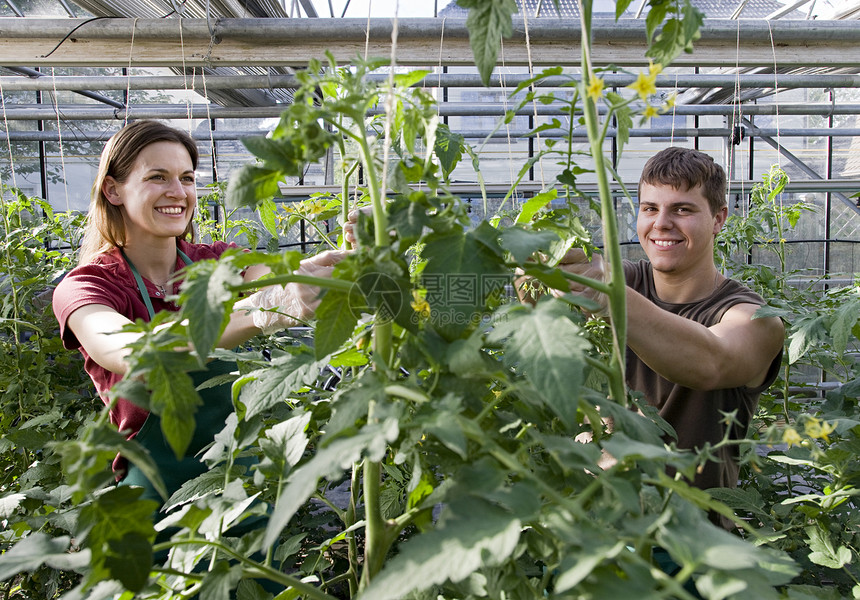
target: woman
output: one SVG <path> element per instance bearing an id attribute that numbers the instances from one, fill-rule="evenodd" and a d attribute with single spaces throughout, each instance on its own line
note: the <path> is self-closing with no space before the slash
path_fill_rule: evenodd
<path id="1" fill-rule="evenodd" d="M 179 290 L 174 274 L 190 262 L 219 258 L 225 250 L 236 245 L 219 242 L 211 244 L 192 244 L 192 219 L 196 201 L 195 171 L 198 159 L 197 146 L 188 134 L 154 121 L 132 122 L 112 137 L 105 146 L 92 192 L 90 208 L 78 266 L 67 275 L 54 291 L 53 304 L 65 347 L 79 348 L 85 359 L 85 367 L 103 401 L 110 406 L 109 391 L 127 372 L 128 344 L 141 334 L 119 331 L 138 318 L 149 321 L 156 311 L 178 311 L 169 298 Z M 311 317 L 318 302 L 319 288 L 290 283 L 285 287 L 272 285 L 239 302 L 219 342 L 219 347 L 232 348 L 261 332 L 271 333 Z M 111 409 L 111 420 L 129 439 L 153 429 L 154 415 L 127 400 L 120 398 Z M 173 477 L 173 483 L 166 481 L 169 494 L 196 472 L 177 472 L 177 465 L 165 465 L 160 459 L 168 460 L 158 427 L 152 435 L 140 435 L 139 441 L 151 451 L 165 477 Z M 301 262 L 300 273 L 316 276 L 330 276 L 333 266 L 344 254 L 327 251 Z M 207 409 L 199 412 L 210 419 L 209 429 L 199 432 L 209 439 L 223 427 L 223 412 L 232 410 L 229 398 L 213 411 L 206 392 L 203 399 Z M 267 273 L 266 267 L 251 267 L 243 275 L 247 282 Z M 120 458 L 113 464 L 119 480 L 126 474 L 126 463 Z M 201 472 L 204 468 L 196 458 L 189 456 L 186 465 Z M 138 474 L 134 482 L 146 486 L 147 481 Z"/>

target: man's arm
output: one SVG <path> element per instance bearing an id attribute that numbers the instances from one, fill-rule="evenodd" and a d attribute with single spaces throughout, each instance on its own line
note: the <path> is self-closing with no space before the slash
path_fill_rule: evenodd
<path id="1" fill-rule="evenodd" d="M 747 303 L 735 305 L 726 312 L 720 322 L 710 327 L 705 326 L 661 309 L 637 292 L 627 288 L 628 346 L 652 369 L 668 380 L 692 389 L 707 390 L 745 386 L 754 387 L 763 383 L 771 363 L 784 343 L 784 327 L 781 320 L 775 317 L 753 319 L 759 306 Z"/>
<path id="2" fill-rule="evenodd" d="M 719 323 L 709 327 L 661 309 L 636 291 L 628 287 L 626 296 L 627 310 L 627 344 L 645 364 L 669 381 L 694 389 L 707 390 L 744 386 L 754 387 L 763 383 L 772 362 L 782 347 L 785 333 L 782 321 L 775 317 L 753 319 L 759 306 L 748 303 L 738 304 L 727 310 Z M 559 263 L 563 269 L 599 280 L 603 280 L 603 262 L 597 254 L 590 261 L 581 250 L 571 250 Z M 607 298 L 591 289 L 572 283 L 570 292 L 588 296 L 605 307 Z"/>

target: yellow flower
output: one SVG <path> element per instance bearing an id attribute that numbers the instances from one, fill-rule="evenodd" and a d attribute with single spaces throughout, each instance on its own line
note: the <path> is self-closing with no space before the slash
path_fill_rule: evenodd
<path id="1" fill-rule="evenodd" d="M 822 421 L 818 419 L 812 418 L 805 422 L 804 426 L 805 432 L 809 437 L 817 439 L 824 439 L 826 443 L 830 441 L 828 435 L 834 432 L 834 426 L 826 421 Z"/>
<path id="2" fill-rule="evenodd" d="M 643 118 L 647 120 L 659 115 L 658 109 L 654 106 L 648 105 L 644 111 Z"/>
<path id="3" fill-rule="evenodd" d="M 417 290 L 412 290 L 413 300 L 410 304 L 413 310 L 423 318 L 429 318 L 431 310 L 428 302 L 422 295 L 421 291 Z"/>
<path id="4" fill-rule="evenodd" d="M 649 76 L 655 79 L 657 75 L 662 72 L 663 69 L 662 64 L 649 61 Z"/>
<path id="5" fill-rule="evenodd" d="M 783 443 L 785 443 L 790 447 L 793 445 L 799 445 L 802 441 L 802 439 L 798 432 L 792 427 L 787 427 L 784 432 L 782 438 Z"/>
<path id="6" fill-rule="evenodd" d="M 656 74 L 647 75 L 641 72 L 640 72 L 636 81 L 627 87 L 636 92 L 642 100 L 646 100 L 652 94 L 656 93 L 656 87 L 655 82 L 656 78 Z"/>
<path id="7" fill-rule="evenodd" d="M 596 76 L 591 79 L 587 89 L 587 96 L 591 98 L 595 103 L 602 96 L 602 92 L 604 88 L 604 80 L 601 78 Z"/>
<path id="8" fill-rule="evenodd" d="M 677 92 L 673 92 L 670 96 L 666 98 L 664 105 L 664 110 L 668 110 L 674 107 L 676 103 L 677 99 Z"/>

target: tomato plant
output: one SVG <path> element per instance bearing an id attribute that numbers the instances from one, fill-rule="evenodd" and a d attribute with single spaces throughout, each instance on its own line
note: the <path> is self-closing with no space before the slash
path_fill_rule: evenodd
<path id="1" fill-rule="evenodd" d="M 199 397 L 187 373 L 210 359 L 236 362 L 234 371 L 212 383 L 232 382 L 235 411 L 203 456 L 209 472 L 181 486 L 152 523 L 153 505 L 132 488 L 111 486 L 110 460 L 120 451 L 158 483 L 159 471 L 137 444 L 122 439 L 103 412 L 83 415 L 51 449 L 55 478 L 40 486 L 3 482 L 6 553 L 0 558 L 0 579 L 19 582 L 22 571 L 80 573 L 69 598 L 315 598 L 473 598 L 780 597 L 828 593 L 787 586 L 804 565 L 788 541 L 809 545 L 813 563 L 851 565 L 851 542 L 833 537 L 851 505 L 850 423 L 828 427 L 824 412 L 792 417 L 813 445 L 793 445 L 779 465 L 807 464 L 811 472 L 839 473 L 822 496 L 794 498 L 775 514 L 792 514 L 792 536 L 777 534 L 776 520 L 753 522 L 735 517 L 745 493 L 713 495 L 684 484 L 713 449 L 691 454 L 664 443 L 667 426 L 624 382 L 625 292 L 603 143 L 608 122 L 631 123 L 633 98 L 647 99 L 657 70 L 653 66 L 627 94 L 605 94 L 588 55 L 590 4 L 584 1 L 582 78 L 569 80 L 574 99 L 557 98 L 588 131 L 591 165 L 600 188 L 596 203 L 611 280 L 587 283 L 609 293 L 612 326 L 585 317 L 567 301 L 546 296 L 531 307 L 515 300 L 514 273 L 523 272 L 549 288 L 567 289 L 570 278 L 553 264 L 573 244 L 594 250 L 576 207 L 578 157 L 562 144 L 548 145 L 541 155 L 555 155 L 564 167 L 553 187 L 525 203 L 508 225 L 494 219 L 473 225 L 464 203 L 449 191 L 449 174 L 468 148 L 461 137 L 440 123 L 433 98 L 415 86 L 427 73 L 390 73 L 388 83 L 375 83 L 367 76 L 389 66 L 387 61 L 358 60 L 347 68 L 313 62 L 271 136 L 246 141 L 258 161 L 231 176 L 223 209 L 255 206 L 268 233 L 299 218 L 315 225 L 331 246 L 340 242 L 320 221 L 368 205 L 357 225 L 358 245 L 326 281 L 296 275 L 299 252 L 236 252 L 189 267 L 180 295 L 182 310 L 135 326 L 143 335 L 133 348 L 129 377 L 115 391 L 160 413 L 167 440 L 180 448 L 192 434 Z M 310 343 L 279 335 L 233 351 L 212 350 L 227 312 L 249 285 L 240 283 L 239 271 L 259 262 L 272 268 L 266 284 L 300 281 L 325 288 Z M 339 197 L 317 198 L 284 217 L 273 202 L 280 182 L 335 148 L 343 165 Z M 664 65 L 693 40 L 701 17 L 685 3 L 652 2 L 648 31 L 654 60 Z M 505 30 L 494 19 L 473 19 L 474 39 L 489 43 Z M 203 221 L 213 235 L 257 232 L 249 224 Z M 747 539 L 726 532 L 709 522 L 707 510 L 734 518 Z M 508 13 L 507 2 L 469 2 L 473 10 Z M 851 402 L 849 384 L 820 409 Z M 483 75 L 494 52 L 486 46 L 475 54 Z M 842 325 L 828 329 L 837 344 L 850 343 Z M 838 435 L 840 446 L 831 454 L 816 442 Z M 48 518 L 21 513 L 34 498 Z M 613 467 L 600 466 L 603 450 L 617 459 Z M 603 97 L 610 110 L 601 118 L 594 104 Z M 773 442 L 780 425 L 758 434 Z M 602 417 L 614 420 L 613 432 L 603 430 Z M 24 464 L 9 468 L 21 483 Z M 669 23 L 655 39 L 656 28 L 667 15 Z M 573 441 L 590 432 L 593 444 Z M 659 568 L 667 557 L 678 570 Z M 749 466 L 766 469 L 749 453 Z M 380 105 L 383 115 L 365 116 Z"/>

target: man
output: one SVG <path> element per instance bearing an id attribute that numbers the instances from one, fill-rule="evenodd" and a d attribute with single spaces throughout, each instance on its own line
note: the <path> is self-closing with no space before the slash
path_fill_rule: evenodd
<path id="1" fill-rule="evenodd" d="M 624 263 L 628 322 L 627 381 L 629 388 L 643 392 L 647 401 L 676 429 L 680 448 L 701 448 L 708 442 L 714 445 L 724 438 L 724 413 L 736 411 L 737 423 L 731 426 L 730 439 L 744 438 L 760 394 L 772 384 L 780 367 L 785 328 L 779 318 L 753 318 L 764 299 L 719 272 L 714 261 L 714 240 L 727 218 L 725 171 L 708 156 L 696 150 L 672 147 L 659 152 L 646 163 L 639 184 L 639 208 L 636 233 L 649 260 Z M 710 461 L 691 483 L 699 488 L 736 487 L 738 478 L 737 449 L 721 448 L 718 454 L 719 462 Z M 598 255 L 590 263 L 580 250 L 569 251 L 560 265 L 563 269 L 601 279 L 604 266 Z M 572 284 L 572 292 L 594 296 L 594 292 Z M 595 299 L 605 304 L 606 298 L 601 295 Z"/>

